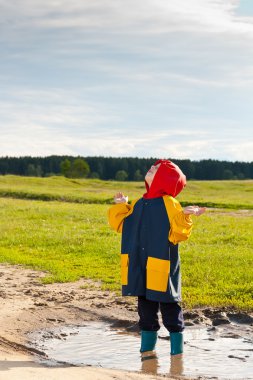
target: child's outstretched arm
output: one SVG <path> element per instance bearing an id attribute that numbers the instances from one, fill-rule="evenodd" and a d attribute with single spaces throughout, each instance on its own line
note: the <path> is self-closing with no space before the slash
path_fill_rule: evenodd
<path id="1" fill-rule="evenodd" d="M 171 197 L 164 197 L 165 205 L 168 213 L 170 224 L 169 239 L 174 245 L 179 243 L 188 239 L 191 233 L 192 228 L 193 224 L 192 220 L 191 215 L 199 216 L 203 214 L 206 210 L 206 208 L 197 206 L 189 206 L 182 208 L 179 202 L 175 198 Z"/>
<path id="2" fill-rule="evenodd" d="M 121 192 L 117 192 L 114 197 L 114 200 L 115 204 L 109 208 L 108 213 L 108 218 L 111 228 L 118 232 L 122 232 L 123 220 L 133 212 L 133 208 L 136 201 L 133 201 L 130 206 L 130 204 L 128 204 L 128 197 L 126 196 Z"/>

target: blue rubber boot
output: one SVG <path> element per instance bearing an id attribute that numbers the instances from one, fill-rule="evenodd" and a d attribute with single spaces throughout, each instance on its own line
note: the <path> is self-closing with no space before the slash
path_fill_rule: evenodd
<path id="1" fill-rule="evenodd" d="M 141 330 L 141 345 L 140 352 L 142 353 L 148 351 L 153 351 L 155 348 L 156 343 L 157 339 L 157 335 L 158 335 L 156 331 L 147 331 Z"/>
<path id="2" fill-rule="evenodd" d="M 183 354 L 183 345 L 184 344 L 183 339 L 183 333 L 181 332 L 178 332 L 174 333 L 170 333 L 171 349 L 171 355 Z"/>

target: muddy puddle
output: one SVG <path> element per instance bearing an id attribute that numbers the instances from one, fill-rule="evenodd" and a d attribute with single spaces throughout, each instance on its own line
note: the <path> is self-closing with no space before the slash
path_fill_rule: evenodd
<path id="1" fill-rule="evenodd" d="M 170 357 L 170 343 L 165 329 L 161 328 L 157 345 L 156 354 L 150 359 L 142 360 L 139 352 L 140 340 L 138 333 L 130 333 L 120 329 L 113 328 L 111 324 L 100 322 L 90 322 L 86 325 L 79 327 L 68 326 L 50 330 L 43 330 L 31 335 L 32 346 L 46 353 L 48 359 L 42 360 L 48 365 L 56 365 L 60 362 L 81 366 L 90 366 L 135 371 L 152 374 L 200 378 L 204 377 L 208 379 L 230 380 L 234 379 L 239 380 L 253 379 L 253 341 L 252 328 L 248 325 L 229 325 L 213 327 L 187 327 L 184 333 L 185 341 L 183 358 L 177 357 Z"/>

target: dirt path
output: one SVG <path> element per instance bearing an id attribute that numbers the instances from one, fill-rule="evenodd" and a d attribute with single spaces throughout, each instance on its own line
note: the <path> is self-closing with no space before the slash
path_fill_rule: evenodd
<path id="1" fill-rule="evenodd" d="M 152 380 L 158 377 L 130 372 L 84 367 L 63 366 L 59 367 L 47 367 L 38 363 L 39 352 L 34 352 L 27 348 L 28 342 L 27 334 L 41 328 L 50 328 L 63 325 L 80 325 L 90 320 L 104 320 L 128 326 L 134 325 L 136 321 L 136 314 L 134 305 L 124 301 L 111 292 L 101 291 L 99 284 L 83 280 L 74 283 L 42 285 L 39 279 L 46 274 L 41 272 L 25 269 L 20 266 L 0 265 L 0 299 L 1 303 L 0 314 L 0 380 L 37 380 L 81 379 L 90 380 L 137 380 L 143 379 Z"/>
<path id="2" fill-rule="evenodd" d="M 51 328 L 66 325 L 82 325 L 88 321 L 108 321 L 116 326 L 125 328 L 133 331 L 138 329 L 136 308 L 134 299 L 122 298 L 111 292 L 101 290 L 99 283 L 83 280 L 73 283 L 43 285 L 40 280 L 46 273 L 22 268 L 21 266 L 15 266 L 0 264 L 0 324 L 1 328 L 0 337 L 0 379 L 9 380 L 20 379 L 24 380 L 47 379 L 62 379 L 109 380 L 113 379 L 126 380 L 145 379 L 150 380 L 162 378 L 157 376 L 86 367 L 73 367 L 69 366 L 53 367 L 47 367 L 39 364 L 37 359 L 41 353 L 28 349 L 29 341 L 27 334 L 43 328 Z M 248 319 L 250 324 L 252 316 L 246 314 L 223 310 L 204 309 L 195 311 L 185 311 L 186 325 L 200 324 L 215 325 L 228 322 L 228 315 L 238 319 Z"/>

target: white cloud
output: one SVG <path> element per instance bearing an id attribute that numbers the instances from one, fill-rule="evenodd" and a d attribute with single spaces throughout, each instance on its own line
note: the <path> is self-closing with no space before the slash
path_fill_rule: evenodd
<path id="1" fill-rule="evenodd" d="M 118 120 L 117 115 L 113 115 L 108 108 L 98 102 L 94 103 L 84 100 L 79 92 L 75 91 L 69 91 L 57 88 L 45 90 L 23 89 L 12 87 L 6 95 L 8 100 L 0 99 L 1 108 L 2 112 L 0 117 L 15 125 L 26 125 L 35 123 L 50 127 L 55 125 L 64 126 L 78 126 L 83 124 L 90 127 L 107 122 L 114 122 Z"/>
<path id="2" fill-rule="evenodd" d="M 0 121 L 1 137 L 0 146 L 2 154 L 87 154 L 157 156 L 162 155 L 188 158 L 223 157 L 246 160 L 253 158 L 248 141 L 251 137 L 253 83 L 253 27 L 252 18 L 238 16 L 237 11 L 239 0 L 131 0 L 94 0 L 90 1 L 44 0 L 2 1 L 0 20 L 2 50 L 1 69 Z M 240 130 L 241 138 L 235 135 L 236 130 Z M 225 136 L 231 136 L 229 142 Z"/>
<path id="3" fill-rule="evenodd" d="M 252 160 L 253 144 L 247 141 L 233 123 L 221 124 L 225 121 L 220 121 L 221 126 L 219 137 L 214 138 L 210 128 L 204 128 L 212 123 L 204 119 L 197 120 L 195 126 L 187 129 L 182 126 L 159 129 L 139 128 L 138 124 L 132 125 L 130 129 L 119 129 L 117 125 L 118 120 L 114 120 L 104 113 L 103 117 L 96 113 L 92 107 L 70 107 L 65 104 L 66 99 L 62 93 L 49 96 L 49 103 L 51 98 L 61 101 L 61 106 L 50 106 L 46 109 L 39 106 L 31 116 L 28 111 L 31 104 L 22 104 L 20 108 L 15 110 L 14 115 L 1 126 L 1 136 L 0 146 L 2 155 L 28 155 L 43 156 L 51 154 L 125 156 L 162 157 L 199 159 L 215 157 L 221 159 L 240 159 L 242 147 L 244 151 L 243 160 Z M 8 115 L 11 110 L 11 103 L 6 105 L 5 111 Z M 108 128 L 104 122 L 114 123 L 114 127 Z M 32 92 L 28 91 L 24 99 L 30 98 Z M 32 94 L 35 99 L 37 94 Z M 229 132 L 230 138 L 226 137 Z"/>
<path id="4" fill-rule="evenodd" d="M 52 29 L 76 29 L 87 30 L 92 29 L 98 31 L 113 32 L 131 34 L 149 35 L 154 33 L 183 32 L 241 33 L 250 32 L 253 37 L 253 26 L 250 18 L 241 17 L 237 16 L 236 11 L 240 1 L 228 0 L 169 0 L 127 0 L 120 0 L 116 2 L 112 0 L 74 1 L 70 2 L 65 0 L 58 1 L 46 0 L 25 0 L 21 1 L 17 0 L 10 2 L 2 0 L 2 24 L 11 30 L 32 27 L 36 29 L 41 28 Z"/>

